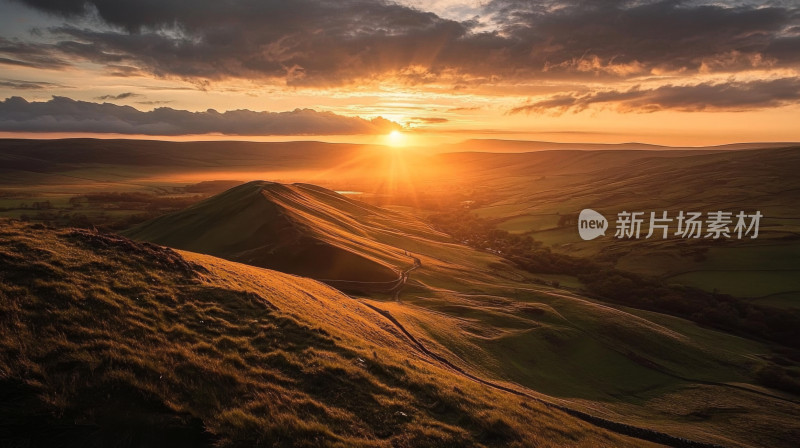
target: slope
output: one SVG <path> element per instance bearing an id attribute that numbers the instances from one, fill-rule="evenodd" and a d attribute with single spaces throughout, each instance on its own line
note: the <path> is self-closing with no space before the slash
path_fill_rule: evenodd
<path id="1" fill-rule="evenodd" d="M 389 295 L 376 289 L 358 294 L 369 305 L 391 317 L 433 353 L 462 370 L 475 376 L 559 398 L 568 406 L 612 420 L 651 428 L 677 436 L 734 446 L 759 446 L 759 440 L 768 440 L 770 446 L 786 446 L 796 428 L 789 416 L 800 415 L 800 407 L 773 391 L 766 391 L 754 385 L 753 372 L 770 364 L 770 346 L 703 328 L 682 319 L 606 305 L 572 292 L 544 287 L 538 276 L 517 270 L 498 256 L 454 243 L 411 217 L 379 209 L 310 185 L 281 185 L 260 182 L 238 187 L 206 202 L 228 204 L 229 193 L 252 189 L 255 198 L 268 197 L 270 206 L 279 207 L 303 231 L 401 268 L 407 283 Z M 717 406 L 695 402 L 693 390 L 698 387 L 706 387 L 710 396 L 732 400 L 736 415 L 718 414 Z M 782 424 L 780 430 L 761 431 L 758 426 L 766 422 Z M 684 409 L 709 416 L 685 421 Z M 413 259 L 419 263 L 411 273 L 399 263 Z M 192 212 L 198 229 L 205 224 L 201 212 Z M 221 232 L 220 238 L 245 235 L 242 231 Z M 676 409 L 663 410 L 664 397 L 669 397 Z M 238 221 L 234 213 L 222 213 L 222 220 Z"/>
<path id="2" fill-rule="evenodd" d="M 226 259 L 324 280 L 344 289 L 393 290 L 401 280 L 401 270 L 413 264 L 413 260 L 400 249 L 379 243 L 370 237 L 370 233 L 395 226 L 416 234 L 425 230 L 412 223 L 403 228 L 401 215 L 353 201 L 332 191 L 305 184 L 286 185 L 262 181 L 255 181 L 234 188 L 180 211 L 153 219 L 124 232 L 129 237 L 181 249 L 218 256 Z"/>
<path id="3" fill-rule="evenodd" d="M 4 222 L 0 228 L 0 391 L 0 440 L 6 446 L 217 446 L 648 446 L 644 441 L 627 439 L 580 421 L 560 411 L 484 386 L 448 369 L 415 348 L 381 314 L 318 282 L 197 254 L 183 253 L 114 236 L 75 230 L 54 231 Z"/>
<path id="4" fill-rule="evenodd" d="M 479 186 L 493 193 L 491 199 L 475 206 L 474 211 L 481 216 L 496 221 L 499 228 L 513 233 L 527 234 L 561 252 L 610 261 L 621 269 L 647 275 L 659 276 L 668 281 L 731 294 L 781 306 L 800 307 L 797 262 L 800 258 L 800 208 L 800 184 L 795 174 L 800 167 L 800 150 L 793 146 L 782 148 L 707 151 L 551 151 L 522 154 L 465 153 L 439 155 L 440 163 L 449 165 L 473 186 Z M 624 210 L 659 213 L 666 210 L 673 219 L 681 211 L 706 213 L 720 210 L 734 213 L 760 211 L 763 216 L 758 239 L 717 241 L 645 238 L 648 222 L 643 227 L 642 239 L 625 240 L 613 239 L 615 215 Z M 591 241 L 581 241 L 573 219 L 584 208 L 596 209 L 609 219 L 611 228 L 607 236 Z"/>

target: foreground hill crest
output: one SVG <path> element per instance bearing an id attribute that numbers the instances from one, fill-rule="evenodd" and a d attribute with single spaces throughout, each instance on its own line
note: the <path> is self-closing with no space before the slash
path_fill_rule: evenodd
<path id="1" fill-rule="evenodd" d="M 379 313 L 319 282 L 205 256 L 138 243 L 120 237 L 73 230 L 56 231 L 0 221 L 0 433 L 3 446 L 79 446 L 164 447 L 197 446 L 465 446 L 643 446 L 647 444 L 610 433 L 533 402 L 520 405 L 518 398 L 486 388 L 430 362 L 389 325 Z"/>

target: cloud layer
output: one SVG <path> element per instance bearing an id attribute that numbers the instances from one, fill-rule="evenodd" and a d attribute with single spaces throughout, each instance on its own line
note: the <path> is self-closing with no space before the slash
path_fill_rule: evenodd
<path id="1" fill-rule="evenodd" d="M 67 18 L 96 17 L 107 26 L 90 28 L 67 25 L 49 30 L 51 44 L 5 39 L 0 42 L 0 62 L 57 69 L 75 58 L 113 66 L 134 67 L 158 76 L 173 76 L 196 80 L 215 80 L 228 78 L 277 79 L 296 86 L 349 84 L 365 79 L 391 76 L 409 83 L 514 80 L 534 80 L 574 78 L 618 78 L 665 72 L 734 71 L 757 67 L 797 67 L 800 62 L 800 6 L 794 2 L 719 2 L 631 0 L 491 0 L 483 8 L 483 17 L 492 23 L 490 31 L 478 26 L 478 22 L 448 20 L 433 14 L 386 1 L 362 0 L 246 0 L 185 2 L 177 0 L 20 0 L 31 7 Z"/>
<path id="2" fill-rule="evenodd" d="M 32 81 L 12 79 L 0 79 L 0 87 L 18 90 L 39 90 L 57 88 L 65 88 L 66 86 L 54 83 L 38 81 Z"/>
<path id="3" fill-rule="evenodd" d="M 778 79 L 746 82 L 703 83 L 692 85 L 664 85 L 656 88 L 646 89 L 638 87 L 622 91 L 615 90 L 587 93 L 558 94 L 543 100 L 523 105 L 512 109 L 510 113 L 549 113 L 580 112 L 592 106 L 612 107 L 621 112 L 654 112 L 662 110 L 699 111 L 707 110 L 740 111 L 784 106 L 800 101 L 800 78 L 791 77 Z"/>
<path id="4" fill-rule="evenodd" d="M 14 0 L 48 14 L 48 27 L 28 35 L 0 36 L 0 65 L 20 72 L 32 68 L 58 76 L 59 70 L 89 70 L 92 76 L 137 77 L 188 81 L 203 90 L 213 90 L 217 81 L 233 80 L 232 85 L 250 85 L 287 92 L 312 92 L 304 88 L 357 88 L 391 91 L 420 91 L 465 98 L 471 94 L 514 99 L 496 108 L 505 111 L 529 97 L 533 100 L 512 109 L 511 113 L 563 113 L 603 107 L 621 112 L 752 110 L 797 105 L 797 87 L 800 74 L 800 2 L 782 0 L 486 0 L 447 17 L 387 0 L 195 0 Z M 154 102 L 125 91 L 91 93 L 95 100 L 137 105 L 163 105 L 175 98 Z M 48 89 L 59 85 L 15 80 L 0 80 L 0 89 Z M 410 120 L 432 127 L 446 123 L 447 117 Z M 460 3 L 450 0 L 438 4 L 438 11 L 454 10 Z M 301 122 L 326 122 L 309 111 Z M 134 85 L 133 80 L 120 80 L 120 85 Z M 336 123 L 345 130 L 359 126 Z M 425 1 L 405 0 L 421 7 Z"/>
<path id="5" fill-rule="evenodd" d="M 402 126 L 379 117 L 371 120 L 306 109 L 298 109 L 287 112 L 258 112 L 247 110 L 237 110 L 221 113 L 214 110 L 194 112 L 163 107 L 145 113 L 129 106 L 79 101 L 64 97 L 54 97 L 46 102 L 29 102 L 20 97 L 12 97 L 0 102 L 0 131 L 25 132 L 72 132 L 159 135 L 209 134 L 216 133 L 227 135 L 257 136 L 276 135 L 324 135 L 385 134 Z"/>

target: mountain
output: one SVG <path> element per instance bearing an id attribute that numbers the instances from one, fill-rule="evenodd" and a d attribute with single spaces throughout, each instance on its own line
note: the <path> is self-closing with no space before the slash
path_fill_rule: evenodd
<path id="1" fill-rule="evenodd" d="M 378 232 L 434 232 L 411 222 L 399 214 L 351 200 L 344 196 L 323 188 L 306 184 L 285 185 L 271 182 L 254 181 L 236 187 L 180 211 L 153 219 L 124 232 L 127 237 L 195 252 L 209 254 L 230 260 L 323 280 L 346 289 L 392 290 L 402 281 L 402 270 L 414 265 L 414 260 L 402 249 L 380 243 L 370 236 Z"/>
<path id="2" fill-rule="evenodd" d="M 197 254 L 132 241 L 115 235 L 71 229 L 57 231 L 0 220 L 0 444 L 4 446 L 126 447 L 333 446 L 364 447 L 407 446 L 484 447 L 488 446 L 591 447 L 655 446 L 647 442 L 616 434 L 567 413 L 509 388 L 507 392 L 460 373 L 421 349 L 386 316 L 332 288 L 311 280 Z"/>

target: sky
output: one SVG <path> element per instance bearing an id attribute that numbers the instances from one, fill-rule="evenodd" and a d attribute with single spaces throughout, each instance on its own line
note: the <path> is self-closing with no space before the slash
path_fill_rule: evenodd
<path id="1" fill-rule="evenodd" d="M 492 138 L 578 142 L 641 142 L 681 146 L 761 141 L 800 141 L 800 1 L 503 0 L 404 0 L 396 2 L 371 0 L 0 0 L 0 137 L 85 136 L 117 136 L 175 139 L 314 140 L 414 144 L 452 142 L 469 138 Z"/>

